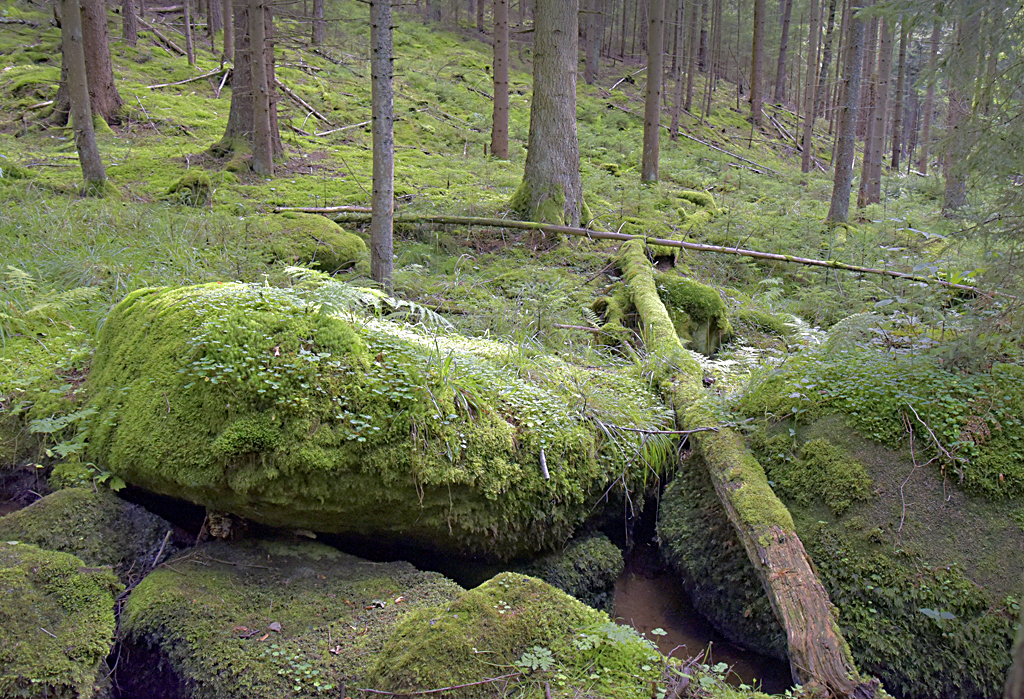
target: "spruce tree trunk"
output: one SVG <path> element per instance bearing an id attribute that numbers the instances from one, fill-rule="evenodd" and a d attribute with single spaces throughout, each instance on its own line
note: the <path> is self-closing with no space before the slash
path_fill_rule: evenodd
<path id="1" fill-rule="evenodd" d="M 393 287 L 393 236 L 394 196 L 393 73 L 392 17 L 390 0 L 370 0 L 371 50 L 371 90 L 373 133 L 373 190 L 371 206 L 372 212 L 370 237 L 372 278 L 390 294 Z"/>
<path id="2" fill-rule="evenodd" d="M 710 7 L 709 0 L 703 0 L 700 12 L 701 20 L 699 38 L 698 61 L 698 69 L 702 72 L 707 72 L 709 67 L 708 46 L 708 31 Z"/>
<path id="3" fill-rule="evenodd" d="M 253 138 L 254 108 L 250 43 L 250 9 L 247 0 L 233 0 L 234 69 L 231 78 L 231 99 L 228 120 L 224 136 L 220 142 L 211 147 L 212 152 L 219 155 L 233 152 L 240 149 L 247 150 Z"/>
<path id="4" fill-rule="evenodd" d="M 686 9 L 686 0 L 680 0 L 679 10 L 677 14 L 680 26 L 676 43 L 676 51 L 673 61 L 675 67 L 673 71 L 674 79 L 674 89 L 672 110 L 671 114 L 670 137 L 675 142 L 678 138 L 680 118 L 684 97 L 683 82 L 683 69 L 685 42 L 681 27 Z"/>
<path id="5" fill-rule="evenodd" d="M 843 95 L 839 110 L 839 124 L 837 130 L 834 183 L 829 212 L 826 220 L 831 223 L 847 223 L 853 176 L 853 167 L 856 145 L 856 126 L 858 118 L 862 66 L 864 49 L 864 22 L 856 17 L 856 11 L 861 5 L 861 0 L 851 0 L 846 43 L 843 79 Z"/>
<path id="6" fill-rule="evenodd" d="M 922 174 L 927 174 L 930 143 L 930 129 L 934 108 L 934 98 L 936 79 L 936 71 L 938 51 L 941 37 L 941 28 L 942 24 L 940 20 L 936 20 L 933 26 L 930 42 L 931 43 L 928 73 L 928 84 L 923 111 L 921 134 L 918 141 L 920 150 L 918 169 Z"/>
<path id="7" fill-rule="evenodd" d="M 869 130 L 870 138 L 866 146 L 864 170 L 867 176 L 862 180 L 862 195 L 857 204 L 861 207 L 880 202 L 881 170 L 886 131 L 891 74 L 893 43 L 893 31 L 888 19 L 882 18 L 878 63 L 878 79 L 871 93 L 874 100 L 872 107 L 873 120 Z"/>
<path id="8" fill-rule="evenodd" d="M 785 103 L 786 93 L 786 84 L 785 86 L 789 36 L 793 4 L 793 0 L 783 0 L 783 9 L 781 31 L 780 46 L 777 63 L 774 96 L 774 102 L 781 105 Z"/>
<path id="9" fill-rule="evenodd" d="M 323 44 L 325 23 L 324 20 L 324 0 L 313 0 L 313 16 L 311 38 L 311 42 L 313 46 L 319 46 Z"/>
<path id="10" fill-rule="evenodd" d="M 751 90 L 750 96 L 751 121 L 755 127 L 761 128 L 762 124 L 763 90 L 763 72 L 765 53 L 766 5 L 765 0 L 754 0 L 753 38 L 752 43 Z"/>
<path id="11" fill-rule="evenodd" d="M 110 56 L 106 6 L 104 0 L 82 0 L 79 4 L 83 47 L 92 114 L 102 117 L 108 123 L 116 123 L 123 102 L 117 90 Z M 70 95 L 66 84 L 67 74 L 66 66 L 62 66 L 61 84 L 55 99 L 54 109 L 51 119 L 52 123 L 62 126 L 67 123 L 67 119 L 70 112 Z"/>
<path id="12" fill-rule="evenodd" d="M 265 177 L 273 177 L 274 173 L 270 112 L 270 99 L 267 64 L 267 50 L 265 32 L 265 25 L 262 20 L 265 12 L 264 0 L 249 0 L 249 16 L 252 20 L 250 28 L 250 60 L 251 82 L 253 94 L 253 129 L 252 168 L 255 173 Z M 185 0 L 186 5 L 191 0 Z"/>
<path id="13" fill-rule="evenodd" d="M 476 24 L 477 30 L 481 33 L 485 31 L 485 0 L 477 0 L 476 15 Z M 505 0 L 506 5 L 505 12 L 505 23 L 507 28 L 508 20 L 508 5 L 507 7 L 508 0 Z"/>
<path id="14" fill-rule="evenodd" d="M 804 125 L 802 139 L 802 151 L 801 168 L 803 173 L 808 173 L 813 166 L 813 128 L 816 117 L 816 76 L 819 33 L 820 35 L 820 24 L 818 10 L 818 0 L 811 0 L 810 11 L 809 45 L 804 100 Z"/>
<path id="15" fill-rule="evenodd" d="M 491 152 L 494 158 L 508 159 L 509 78 L 509 11 L 508 0 L 492 0 L 492 5 L 494 18 L 493 57 L 493 79 L 494 95 L 491 142 Z M 484 0 L 479 0 L 481 6 Z"/>
<path id="16" fill-rule="evenodd" d="M 689 112 L 692 108 L 695 75 L 697 71 L 698 51 L 701 4 L 698 0 L 690 0 L 690 13 L 687 21 L 689 30 L 687 44 L 687 74 L 686 97 L 684 104 L 684 109 Z"/>
<path id="17" fill-rule="evenodd" d="M 911 23 L 906 16 L 901 16 L 900 21 L 901 25 L 900 44 L 898 58 L 897 80 L 893 115 L 892 144 L 890 166 L 895 173 L 899 172 L 904 142 L 904 105 L 906 93 L 906 69 L 907 45 L 909 38 Z"/>
<path id="18" fill-rule="evenodd" d="M 184 29 L 186 48 L 186 54 L 187 60 L 190 66 L 195 66 L 195 57 L 193 37 L 192 19 L 191 14 L 191 0 L 183 0 L 183 11 Z"/>
<path id="19" fill-rule="evenodd" d="M 656 182 L 659 178 L 660 116 L 663 74 L 664 10 L 666 0 L 649 0 L 649 54 L 648 59 L 643 144 L 641 170 L 641 182 Z"/>
<path id="20" fill-rule="evenodd" d="M 93 125 L 88 84 L 81 9 L 78 0 L 61 0 L 61 30 L 63 59 L 67 69 L 67 85 L 75 139 L 85 185 L 84 194 L 103 197 L 106 179 L 105 170 L 98 148 Z"/>
<path id="21" fill-rule="evenodd" d="M 582 187 L 579 170 L 579 153 L 576 125 L 576 69 L 578 57 L 578 0 L 538 0 L 535 7 L 534 25 L 533 98 L 531 106 L 528 148 L 522 183 L 510 203 L 511 209 L 521 217 L 530 220 L 575 226 L 579 224 L 582 205 Z"/>
<path id="22" fill-rule="evenodd" d="M 585 40 L 585 60 L 584 79 L 586 84 L 592 85 L 597 78 L 599 67 L 599 52 L 601 37 L 598 31 L 598 17 L 597 0 L 585 0 L 586 9 L 584 14 L 585 20 L 584 24 Z"/>
<path id="23" fill-rule="evenodd" d="M 224 33 L 223 34 L 223 59 L 226 61 L 234 61 L 234 49 L 235 39 L 234 30 L 235 22 L 232 5 L 232 0 L 220 0 L 222 9 Z M 211 0 L 216 3 L 219 0 Z M 236 71 L 239 66 L 235 66 Z"/>
<path id="24" fill-rule="evenodd" d="M 823 42 L 821 63 L 821 67 L 818 73 L 815 102 L 815 112 L 826 117 L 826 97 L 828 81 L 828 74 L 830 69 L 833 52 L 833 37 L 835 25 L 836 0 L 830 0 L 829 11 L 827 21 L 827 28 Z"/>
<path id="25" fill-rule="evenodd" d="M 208 11 L 208 29 L 211 39 L 211 52 L 216 53 L 215 40 L 215 34 L 223 30 L 223 7 L 220 0 L 209 0 Z"/>
<path id="26" fill-rule="evenodd" d="M 138 25 L 135 0 L 122 0 L 122 27 L 123 31 L 122 36 L 124 40 L 128 45 L 133 47 L 137 46 L 138 38 Z"/>

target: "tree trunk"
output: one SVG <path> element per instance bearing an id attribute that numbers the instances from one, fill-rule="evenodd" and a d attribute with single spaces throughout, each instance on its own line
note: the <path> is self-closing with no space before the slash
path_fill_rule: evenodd
<path id="1" fill-rule="evenodd" d="M 795 682 L 804 685 L 810 695 L 871 699 L 880 686 L 876 679 L 861 679 L 842 634 L 833 607 L 794 528 L 790 514 L 772 491 L 762 468 L 746 448 L 740 435 L 725 427 L 715 432 L 697 432 L 689 439 L 702 453 L 718 496 L 761 581 L 775 613 L 786 630 L 792 676 Z M 629 293 L 644 328 L 648 352 L 680 366 L 677 374 L 665 377 L 662 386 L 669 393 L 680 429 L 692 429 L 717 424 L 719 420 L 708 406 L 701 384 L 703 371 L 693 358 L 686 356 L 666 310 L 658 296 L 651 267 L 640 239 L 626 242 L 620 249 L 619 264 Z"/>
<path id="2" fill-rule="evenodd" d="M 213 39 L 217 32 L 222 31 L 224 23 L 223 18 L 223 7 L 220 0 L 209 0 L 208 27 L 211 38 L 211 51 L 215 53 L 216 50 Z"/>
<path id="3" fill-rule="evenodd" d="M 692 108 L 695 75 L 697 71 L 697 66 L 699 46 L 699 30 L 701 22 L 700 14 L 702 10 L 700 0 L 690 0 L 690 11 L 688 19 L 689 36 L 687 43 L 687 74 L 686 97 L 684 104 L 684 109 L 689 112 Z"/>
<path id="4" fill-rule="evenodd" d="M 680 29 L 679 38 L 676 42 L 676 52 L 673 62 L 676 66 L 673 71 L 674 83 L 673 103 L 671 116 L 670 137 L 675 142 L 678 138 L 680 117 L 684 98 L 683 83 L 683 53 L 685 49 L 685 40 L 682 34 L 681 29 L 685 15 L 686 0 L 680 0 L 678 14 Z"/>
<path id="5" fill-rule="evenodd" d="M 866 139 L 869 129 L 873 122 L 870 108 L 875 104 L 871 92 L 875 85 L 877 63 L 878 27 L 879 19 L 873 18 L 868 20 L 866 28 L 866 37 L 864 55 L 862 63 L 862 81 L 860 103 L 863 107 L 860 114 L 857 129 L 858 136 Z M 873 0 L 869 0 L 866 6 L 871 6 Z"/>
<path id="6" fill-rule="evenodd" d="M 823 43 L 821 65 L 817 80 L 815 102 L 815 113 L 825 115 L 827 84 L 828 86 L 828 75 L 831 65 L 833 50 L 833 37 L 835 25 L 836 0 L 830 0 L 830 4 L 826 32 Z"/>
<path id="7" fill-rule="evenodd" d="M 323 45 L 325 24 L 324 19 L 324 0 L 313 0 L 313 15 L 311 41 L 313 46 L 318 46 Z"/>
<path id="8" fill-rule="evenodd" d="M 191 0 L 183 0 L 183 11 L 184 29 L 186 48 L 186 54 L 187 60 L 190 66 L 195 66 L 195 57 L 193 37 L 192 19 L 191 14 Z"/>
<path id="9" fill-rule="evenodd" d="M 535 7 L 534 27 L 533 98 L 531 106 L 528 148 L 522 183 L 511 201 L 511 208 L 523 219 L 578 226 L 582 205 L 582 187 L 579 170 L 579 151 L 576 126 L 576 71 L 578 51 L 578 0 L 538 0 Z"/>
<path id="10" fill-rule="evenodd" d="M 85 184 L 84 193 L 90 196 L 103 196 L 106 180 L 105 169 L 100 156 L 95 136 L 88 84 L 81 9 L 78 0 L 61 0 L 61 32 L 64 62 L 67 68 L 67 83 L 75 140 Z"/>
<path id="11" fill-rule="evenodd" d="M 665 0 L 649 0 L 649 54 L 648 59 L 641 175 L 641 182 L 656 182 L 659 178 L 659 160 L 660 118 L 663 71 L 664 16 Z"/>
<path id="12" fill-rule="evenodd" d="M 766 6 L 765 0 L 754 0 L 753 38 L 752 45 L 751 90 L 750 96 L 751 120 L 754 126 L 760 128 L 762 124 L 763 86 L 763 72 L 765 52 Z"/>
<path id="13" fill-rule="evenodd" d="M 833 223 L 847 223 L 853 176 L 853 166 L 856 144 L 856 125 L 858 116 L 864 46 L 864 24 L 856 15 L 856 11 L 861 5 L 861 0 L 851 0 L 846 43 L 843 82 L 843 96 L 839 111 L 839 120 L 836 150 L 834 183 L 829 212 L 826 221 Z"/>
<path id="14" fill-rule="evenodd" d="M 599 28 L 598 0 L 585 0 L 586 4 L 585 21 L 585 64 L 584 79 L 587 85 L 593 84 L 597 78 L 599 69 L 599 51 L 602 37 Z"/>
<path id="15" fill-rule="evenodd" d="M 250 66 L 253 97 L 253 129 L 252 168 L 255 173 L 265 177 L 273 177 L 274 173 L 270 112 L 270 100 L 267 61 L 267 44 L 265 34 L 265 24 L 261 20 L 265 12 L 264 0 L 249 0 L 249 17 L 253 19 L 250 28 Z M 186 5 L 191 0 L 185 0 Z"/>
<path id="16" fill-rule="evenodd" d="M 703 0 L 700 12 L 701 21 L 699 33 L 698 68 L 701 72 L 707 72 L 709 67 L 708 48 L 708 31 L 710 7 L 709 0 Z"/>
<path id="17" fill-rule="evenodd" d="M 117 90 L 110 56 L 106 8 L 104 0 L 80 0 L 80 11 L 82 39 L 92 114 L 100 116 L 108 123 L 115 123 L 123 102 Z M 70 112 L 70 98 L 68 89 L 65 83 L 67 76 L 66 66 L 62 66 L 62 82 L 55 99 L 54 111 L 51 120 L 58 125 L 64 125 Z"/>
<path id="18" fill-rule="evenodd" d="M 493 46 L 493 78 L 494 96 L 491 141 L 491 151 L 494 158 L 508 159 L 509 80 L 509 43 L 508 0 L 493 0 L 494 29 Z M 482 4 L 484 0 L 478 0 Z"/>
<path id="19" fill-rule="evenodd" d="M 930 129 L 934 108 L 934 96 L 936 80 L 936 72 L 938 52 L 941 36 L 942 20 L 936 20 L 932 28 L 930 55 L 927 80 L 928 84 L 924 106 L 921 133 L 919 140 L 920 152 L 918 164 L 918 170 L 923 174 L 927 174 L 930 142 Z"/>
<path id="20" fill-rule="evenodd" d="M 476 24 L 477 30 L 481 33 L 485 31 L 485 0 L 477 0 L 476 13 Z M 508 20 L 508 5 L 507 7 L 508 0 L 505 0 L 506 5 L 505 12 L 505 19 L 504 21 L 507 28 Z"/>
<path id="21" fill-rule="evenodd" d="M 782 17 L 780 45 L 776 70 L 776 77 L 774 95 L 774 102 L 781 105 L 785 103 L 786 90 L 786 75 L 787 57 L 789 36 L 793 4 L 793 0 L 784 0 Z"/>
<path id="22" fill-rule="evenodd" d="M 394 195 L 393 72 L 392 16 L 390 0 L 370 0 L 371 50 L 371 91 L 373 130 L 373 192 L 371 204 L 372 214 L 370 237 L 372 278 L 390 294 L 393 287 L 393 235 Z"/>
<path id="23" fill-rule="evenodd" d="M 870 129 L 870 141 L 866 149 L 865 166 L 866 178 L 862 180 L 862 197 L 857 204 L 861 207 L 880 202 L 881 169 L 886 132 L 890 87 L 893 45 L 894 41 L 890 20 L 882 18 L 878 63 L 878 78 L 872 93 L 874 100 L 872 107 L 873 122 Z"/>
<path id="24" fill-rule="evenodd" d="M 899 172 L 904 140 L 904 105 L 906 89 L 906 68 L 907 46 L 912 22 L 905 16 L 901 16 L 901 29 L 898 59 L 897 81 L 893 114 L 892 143 L 890 166 L 895 173 Z"/>
<path id="25" fill-rule="evenodd" d="M 122 0 L 123 39 L 128 45 L 133 47 L 137 46 L 138 38 L 138 24 L 136 10 L 135 0 Z"/>
<path id="26" fill-rule="evenodd" d="M 805 85 L 804 106 L 804 125 L 802 141 L 802 153 L 801 168 L 803 173 L 808 173 L 813 166 L 813 128 L 816 117 L 816 76 L 819 33 L 820 35 L 820 26 L 818 10 L 818 0 L 810 0 L 810 21 L 808 49 L 807 73 Z"/>
<path id="27" fill-rule="evenodd" d="M 221 5 L 224 24 L 223 45 L 223 59 L 226 61 L 234 61 L 234 51 L 235 37 L 234 32 L 235 20 L 232 9 L 232 0 L 221 0 Z M 235 66 L 236 70 L 239 66 Z"/>

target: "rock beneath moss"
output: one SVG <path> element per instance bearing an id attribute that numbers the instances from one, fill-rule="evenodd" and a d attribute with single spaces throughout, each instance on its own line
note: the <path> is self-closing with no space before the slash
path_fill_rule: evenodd
<path id="1" fill-rule="evenodd" d="M 707 356 L 714 354 L 733 332 L 728 319 L 728 310 L 718 291 L 712 287 L 673 273 L 661 273 L 654 275 L 659 297 L 664 305 L 681 340 L 697 351 Z"/>
<path id="2" fill-rule="evenodd" d="M 614 587 L 625 566 L 622 553 L 603 533 L 571 542 L 564 550 L 541 557 L 522 568 L 521 572 L 541 579 L 593 608 L 611 613 L 614 605 Z"/>
<path id="3" fill-rule="evenodd" d="M 450 334 L 428 335 L 402 323 L 322 314 L 320 303 L 301 289 L 277 289 L 261 285 L 213 284 L 179 289 L 147 289 L 132 293 L 110 313 L 103 327 L 89 380 L 90 405 L 97 411 L 90 426 L 89 459 L 136 486 L 274 526 L 317 531 L 398 537 L 436 549 L 473 550 L 508 558 L 552 547 L 567 539 L 592 514 L 599 498 L 619 479 L 636 488 L 648 464 L 629 461 L 590 416 L 623 428 L 667 427 L 664 407 L 639 379 L 625 372 L 575 368 L 550 357 L 535 360 L 529 372 L 509 371 L 507 345 Z M 549 473 L 541 468 L 542 450 Z"/>
<path id="4" fill-rule="evenodd" d="M 210 177 L 206 172 L 200 169 L 190 169 L 169 188 L 166 196 L 169 200 L 192 207 L 207 206 L 212 202 L 213 185 Z"/>
<path id="5" fill-rule="evenodd" d="M 87 569 L 79 558 L 65 553 L 46 551 L 26 543 L 0 543 L 0 696 L 11 697 L 87 699 L 103 693 L 107 674 L 105 660 L 110 651 L 115 629 L 114 599 L 122 587 L 109 569 Z"/>
<path id="6" fill-rule="evenodd" d="M 448 603 L 462 592 L 462 588 L 437 573 L 421 572 L 404 562 L 375 563 L 357 558 L 317 542 L 249 541 L 233 544 L 211 543 L 189 551 L 147 576 L 129 595 L 121 616 L 122 658 L 116 678 L 124 697 L 179 697 L 221 699 L 243 699 L 342 695 L 341 688 L 356 697 L 353 687 L 365 687 L 366 675 L 396 625 L 407 615 L 425 606 Z"/>
<path id="7" fill-rule="evenodd" d="M 762 654 L 785 660 L 787 656 L 786 633 L 777 620 L 762 585 L 718 499 L 706 469 L 697 457 L 690 457 L 664 491 L 660 504 L 657 528 L 664 560 L 680 575 L 696 610 L 731 642 Z"/>
<path id="8" fill-rule="evenodd" d="M 271 239 L 266 251 L 274 258 L 291 264 L 309 264 L 322 271 L 332 273 L 354 266 L 359 259 L 366 254 L 366 244 L 358 236 L 343 229 L 336 223 L 323 216 L 298 212 L 286 212 L 265 219 L 271 231 Z"/>
<path id="9" fill-rule="evenodd" d="M 420 609 L 404 618 L 379 654 L 368 678 L 370 687 L 399 694 L 484 682 L 446 695 L 460 697 L 533 696 L 543 696 L 545 683 L 555 672 L 563 684 L 548 683 L 557 696 L 591 696 L 648 699 L 665 662 L 652 643 L 639 636 L 633 628 L 616 625 L 603 613 L 591 608 L 542 581 L 514 573 L 503 573 L 446 604 Z M 484 680 L 504 675 L 505 679 L 496 683 Z"/>
<path id="10" fill-rule="evenodd" d="M 90 566 L 109 566 L 126 583 L 138 578 L 153 566 L 155 557 L 173 526 L 139 506 L 123 501 L 107 489 L 69 488 L 52 493 L 23 509 L 0 518 L 0 540 L 16 540 L 38 546 L 43 549 L 73 554 Z M 163 555 L 171 555 L 178 548 L 173 540 L 163 546 Z"/>

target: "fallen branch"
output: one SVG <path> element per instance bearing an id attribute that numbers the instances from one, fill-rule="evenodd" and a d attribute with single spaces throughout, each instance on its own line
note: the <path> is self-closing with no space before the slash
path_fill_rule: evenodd
<path id="1" fill-rule="evenodd" d="M 181 56 L 186 56 L 186 51 L 180 47 L 153 26 L 138 16 L 137 18 L 138 23 L 151 32 L 157 37 L 157 39 L 167 47 Z"/>
<path id="2" fill-rule="evenodd" d="M 897 271 L 852 265 L 833 260 L 824 260 L 750 250 L 667 239 L 632 235 L 620 233 L 505 219 L 421 214 L 395 215 L 395 223 L 424 223 L 478 226 L 531 230 L 572 235 L 596 239 L 627 241 L 635 239 L 643 239 L 647 245 L 665 246 L 710 253 L 727 254 L 774 261 L 837 269 L 864 274 L 875 274 L 965 291 L 983 296 L 999 296 L 1013 300 L 1018 297 L 1003 292 L 983 290 L 977 287 Z M 369 214 L 353 213 L 338 217 L 350 222 L 369 221 Z"/>
<path id="3" fill-rule="evenodd" d="M 218 87 L 215 92 L 215 98 L 219 98 L 220 94 L 223 89 L 226 82 L 231 71 L 226 69 Z"/>
<path id="4" fill-rule="evenodd" d="M 344 213 L 348 212 L 355 213 L 370 213 L 371 207 L 352 205 L 343 205 L 345 206 L 323 207 L 275 207 L 274 213 L 279 213 L 287 211 L 293 211 L 305 213 L 321 214 L 334 213 Z"/>
<path id="5" fill-rule="evenodd" d="M 152 85 L 147 86 L 147 89 L 153 89 L 184 84 L 198 81 L 223 73 L 226 75 L 229 69 L 227 68 L 222 68 L 197 76 L 174 82 Z"/>
<path id="6" fill-rule="evenodd" d="M 345 126 L 329 130 L 315 133 L 315 136 L 320 137 L 339 132 L 368 125 L 372 122 L 368 120 L 360 123 Z"/>
<path id="7" fill-rule="evenodd" d="M 275 78 L 275 85 L 280 88 L 285 95 L 305 109 L 319 120 L 324 123 L 330 126 L 334 125 L 332 121 L 328 119 L 320 113 L 313 107 L 300 97 L 293 91 L 282 83 L 279 79 Z"/>

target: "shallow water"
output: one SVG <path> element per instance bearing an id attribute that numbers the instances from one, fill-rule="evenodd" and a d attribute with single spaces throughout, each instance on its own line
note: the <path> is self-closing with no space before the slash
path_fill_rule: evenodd
<path id="1" fill-rule="evenodd" d="M 734 685 L 745 684 L 761 687 L 764 692 L 781 693 L 792 684 L 788 663 L 743 649 L 723 639 L 693 607 L 681 583 L 679 576 L 657 566 L 657 553 L 651 547 L 637 546 L 627 557 L 626 568 L 616 583 L 615 596 L 616 621 L 629 625 L 656 643 L 663 654 L 685 659 L 708 649 L 710 657 L 703 662 L 711 664 L 723 662 L 732 667 L 727 680 Z M 658 627 L 668 633 L 661 636 L 649 633 Z"/>

